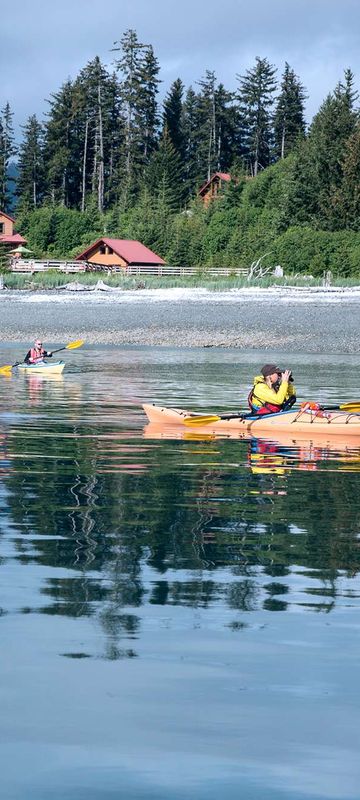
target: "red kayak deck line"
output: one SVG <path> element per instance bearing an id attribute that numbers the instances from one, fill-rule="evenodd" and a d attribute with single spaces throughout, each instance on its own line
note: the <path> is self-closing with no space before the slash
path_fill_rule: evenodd
<path id="1" fill-rule="evenodd" d="M 328 439 L 334 436 L 341 437 L 343 441 L 354 440 L 360 445 L 360 414 L 343 411 L 327 412 L 326 417 L 319 416 L 314 413 L 302 412 L 298 410 L 242 419 L 238 418 L 220 420 L 206 424 L 194 426 L 191 430 L 199 432 L 218 432 L 235 431 L 254 436 L 266 434 L 276 438 L 277 432 L 296 436 L 305 435 L 307 439 L 314 436 Z M 185 427 L 184 419 L 193 416 L 203 416 L 187 410 L 176 408 L 168 408 L 144 403 L 143 408 L 149 421 L 158 425 L 177 425 Z"/>

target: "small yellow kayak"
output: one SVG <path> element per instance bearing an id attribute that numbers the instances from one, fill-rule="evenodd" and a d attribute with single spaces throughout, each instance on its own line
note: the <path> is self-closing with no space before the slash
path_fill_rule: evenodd
<path id="1" fill-rule="evenodd" d="M 43 362 L 35 364 L 27 364 L 25 363 L 17 365 L 17 369 L 23 373 L 28 374 L 37 374 L 54 375 L 58 375 L 62 373 L 65 367 L 65 362 L 61 361 L 51 363 L 47 362 Z"/>

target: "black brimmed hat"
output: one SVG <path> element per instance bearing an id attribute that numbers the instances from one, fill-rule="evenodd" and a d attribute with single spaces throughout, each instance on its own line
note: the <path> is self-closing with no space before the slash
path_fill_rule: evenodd
<path id="1" fill-rule="evenodd" d="M 280 376 L 281 372 L 281 369 L 277 366 L 274 364 L 265 364 L 261 370 L 261 373 L 263 376 L 265 378 L 274 373 L 278 373 Z"/>

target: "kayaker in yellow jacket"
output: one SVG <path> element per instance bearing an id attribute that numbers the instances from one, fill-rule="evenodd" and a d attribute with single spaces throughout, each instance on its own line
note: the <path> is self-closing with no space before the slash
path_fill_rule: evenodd
<path id="1" fill-rule="evenodd" d="M 283 410 L 287 407 L 291 407 L 296 400 L 296 391 L 293 382 L 291 370 L 282 370 L 274 364 L 265 364 L 261 370 L 261 374 L 254 377 L 254 384 L 249 394 L 248 401 L 251 411 L 256 414 L 261 414 L 276 413 Z"/>

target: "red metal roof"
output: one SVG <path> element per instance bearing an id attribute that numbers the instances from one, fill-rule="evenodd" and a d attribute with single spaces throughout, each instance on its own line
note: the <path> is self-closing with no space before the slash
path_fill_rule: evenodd
<path id="1" fill-rule="evenodd" d="M 165 261 L 152 251 L 138 241 L 134 240 L 127 240 L 107 238 L 104 237 L 99 239 L 80 254 L 76 256 L 76 260 L 86 260 L 87 256 L 100 244 L 103 243 L 109 247 L 128 264 L 148 264 L 152 265 L 165 264 Z"/>
<path id="2" fill-rule="evenodd" d="M 215 178 L 218 178 L 223 181 L 227 182 L 231 181 L 231 176 L 229 173 L 217 172 L 211 176 L 209 180 L 204 183 L 200 188 L 199 190 L 199 194 L 202 194 L 206 189 L 212 183 Z"/>
<path id="3" fill-rule="evenodd" d="M 7 234 L 0 234 L 0 243 L 13 244 L 15 245 L 26 244 L 27 240 L 19 234 L 5 235 Z"/>
<path id="4" fill-rule="evenodd" d="M 4 212 L 0 210 L 0 216 L 4 216 L 5 217 L 14 223 L 15 222 L 14 218 L 11 217 L 11 216 Z"/>

